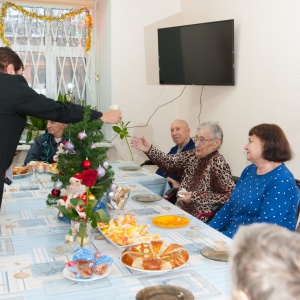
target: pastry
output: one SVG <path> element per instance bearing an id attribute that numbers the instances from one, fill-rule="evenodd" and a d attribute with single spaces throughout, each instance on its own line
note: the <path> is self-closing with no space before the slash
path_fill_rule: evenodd
<path id="1" fill-rule="evenodd" d="M 148 270 L 169 270 L 177 268 L 184 265 L 188 261 L 189 257 L 188 253 L 184 247 L 177 244 L 173 244 L 167 245 L 162 241 L 152 241 L 149 243 L 144 243 L 137 245 L 131 246 L 127 248 L 123 251 L 121 261 L 126 265 L 137 269 Z"/>

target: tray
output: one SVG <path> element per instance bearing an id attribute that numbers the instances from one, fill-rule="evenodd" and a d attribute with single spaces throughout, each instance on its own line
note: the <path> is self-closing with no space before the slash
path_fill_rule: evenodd
<path id="1" fill-rule="evenodd" d="M 161 227 L 170 228 L 176 228 L 185 226 L 189 224 L 190 222 L 190 220 L 188 218 L 180 216 L 174 215 L 162 215 L 164 216 L 159 216 L 152 219 L 152 223 L 157 226 Z"/>

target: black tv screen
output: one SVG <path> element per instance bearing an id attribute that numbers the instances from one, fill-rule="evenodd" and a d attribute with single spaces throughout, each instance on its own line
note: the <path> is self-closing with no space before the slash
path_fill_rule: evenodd
<path id="1" fill-rule="evenodd" d="M 213 22 L 196 24 L 158 29 L 159 70 L 159 76 L 160 84 L 189 85 L 234 85 L 234 20 L 225 20 Z"/>

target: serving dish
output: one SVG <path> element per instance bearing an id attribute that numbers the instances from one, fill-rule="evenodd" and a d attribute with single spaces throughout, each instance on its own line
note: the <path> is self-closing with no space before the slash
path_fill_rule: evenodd
<path id="1" fill-rule="evenodd" d="M 157 285 L 155 286 L 150 286 L 143 289 L 139 291 L 136 295 L 136 300 L 155 300 L 170 299 L 187 300 L 191 300 L 195 299 L 192 293 L 186 289 L 179 286 L 165 285 Z"/>
<path id="2" fill-rule="evenodd" d="M 114 245 L 119 248 L 124 248 L 141 243 L 146 243 L 160 238 L 160 234 L 151 234 L 147 231 L 150 225 L 146 224 L 138 224 L 134 216 L 129 214 L 124 215 L 118 215 L 118 217 L 110 220 L 109 224 L 97 223 L 97 227 L 106 240 Z"/>
<path id="3" fill-rule="evenodd" d="M 141 167 L 137 165 L 138 166 L 132 165 L 122 165 L 124 166 L 119 166 L 119 169 L 127 171 L 133 171 L 140 170 L 141 168 Z"/>
<path id="4" fill-rule="evenodd" d="M 76 278 L 74 274 L 68 270 L 68 267 L 65 267 L 63 271 L 63 275 L 67 278 L 74 281 L 81 282 L 88 282 L 98 280 L 105 277 L 109 275 L 111 271 L 111 267 L 109 265 L 105 273 L 101 275 L 94 274 L 92 277 L 84 279 L 85 278 Z"/>
<path id="5" fill-rule="evenodd" d="M 136 201 L 143 202 L 152 202 L 161 200 L 162 198 L 161 196 L 150 194 L 137 194 L 139 195 L 135 195 L 130 198 L 134 200 Z"/>
<path id="6" fill-rule="evenodd" d="M 170 228 L 176 228 L 185 226 L 189 224 L 190 222 L 191 221 L 187 218 L 182 216 L 174 215 L 162 215 L 164 216 L 159 216 L 152 219 L 152 223 L 157 226 L 161 227 Z"/>
<path id="7" fill-rule="evenodd" d="M 142 243 L 132 246 L 128 247 L 122 252 L 121 259 L 122 264 L 130 269 L 142 272 L 158 273 L 162 273 L 167 272 L 181 268 L 186 265 L 189 259 L 189 255 L 186 249 L 181 245 L 175 243 L 167 244 L 162 240 L 158 240 L 156 241 L 152 241 L 148 243 Z"/>

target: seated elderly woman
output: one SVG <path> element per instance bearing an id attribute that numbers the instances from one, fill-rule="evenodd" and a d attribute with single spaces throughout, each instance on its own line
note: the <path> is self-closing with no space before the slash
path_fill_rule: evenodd
<path id="1" fill-rule="evenodd" d="M 44 161 L 50 163 L 54 163 L 53 157 L 56 153 L 58 147 L 60 143 L 66 140 L 66 138 L 63 134 L 65 128 L 66 128 L 67 124 L 53 121 L 48 121 L 47 126 L 47 131 L 43 134 L 37 137 L 35 141 L 31 146 L 28 152 L 24 162 L 25 165 L 31 161 Z"/>
<path id="2" fill-rule="evenodd" d="M 300 236 L 297 232 L 292 232 L 282 227 L 264 223 L 258 223 L 246 226 L 241 226 L 234 238 L 230 252 L 229 260 L 232 285 L 231 288 L 232 300 L 275 300 L 284 299 L 295 300 L 299 299 L 300 291 L 300 259 L 299 255 L 300 251 Z"/>
<path id="3" fill-rule="evenodd" d="M 228 199 L 234 186 L 229 166 L 222 155 L 218 151 L 222 144 L 223 138 L 223 133 L 221 128 L 218 123 L 211 122 L 207 122 L 200 125 L 197 130 L 197 134 L 195 138 L 195 149 L 175 154 L 165 154 L 152 145 L 143 137 L 134 136 L 131 140 L 132 147 L 142 150 L 158 167 L 168 173 L 175 174 L 180 177 L 180 185 L 176 205 L 177 205 L 192 215 L 196 216 L 201 212 L 210 212 L 213 206 L 217 204 L 224 204 Z M 206 221 L 206 216 L 201 220 Z"/>
<path id="4" fill-rule="evenodd" d="M 256 222 L 265 222 L 283 226 L 291 230 L 295 230 L 297 213 L 299 198 L 299 190 L 297 186 L 293 175 L 289 170 L 284 163 L 292 158 L 292 152 L 288 141 L 284 133 L 280 127 L 274 124 L 261 124 L 252 128 L 249 132 L 249 141 L 245 148 L 247 155 L 247 159 L 253 163 L 245 168 L 229 200 L 209 223 L 210 226 L 222 232 L 232 238 L 241 224 L 250 224 Z"/>

